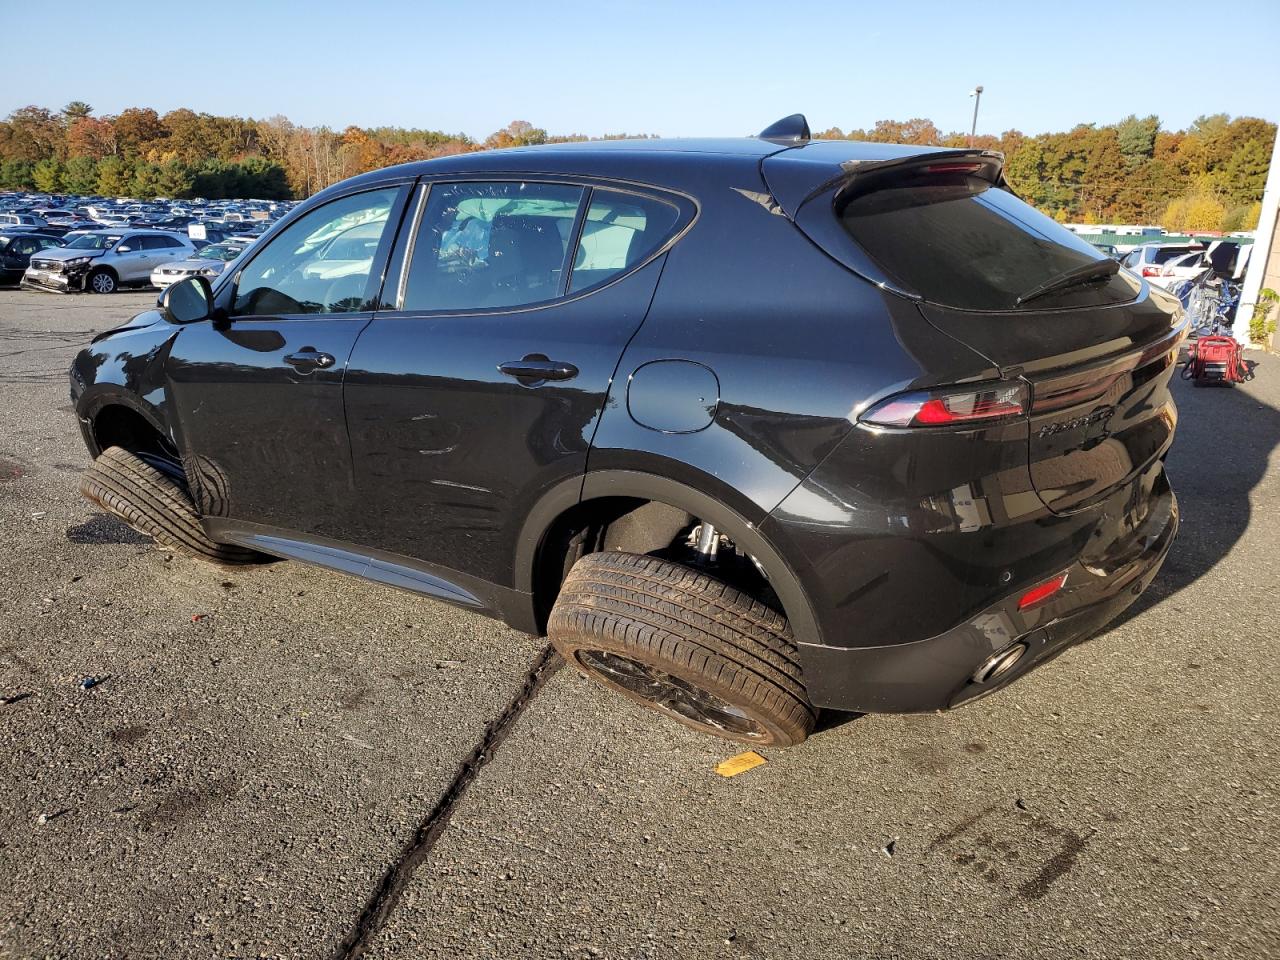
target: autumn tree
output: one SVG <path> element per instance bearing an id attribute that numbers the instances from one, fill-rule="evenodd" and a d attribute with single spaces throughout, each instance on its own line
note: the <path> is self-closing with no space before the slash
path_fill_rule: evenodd
<path id="1" fill-rule="evenodd" d="M 60 119 L 48 109 L 36 106 L 26 106 L 11 112 L 7 121 L 6 154 L 8 158 L 36 163 L 47 158 L 59 158 L 63 151 L 63 129 Z"/>
<path id="2" fill-rule="evenodd" d="M 485 147 L 491 149 L 497 149 L 541 144 L 547 142 L 547 133 L 544 129 L 535 127 L 527 121 L 517 120 L 512 122 L 506 127 L 490 135 L 484 142 Z"/>
<path id="3" fill-rule="evenodd" d="M 69 157 L 87 157 L 97 161 L 116 152 L 117 146 L 115 126 L 111 121 L 84 116 L 75 120 L 68 126 L 65 136 L 66 152 Z"/>
<path id="4" fill-rule="evenodd" d="M 120 154 L 127 160 L 134 159 L 166 135 L 166 131 L 156 111 L 150 108 L 130 108 L 123 111 L 115 118 L 113 123 L 116 140 Z"/>

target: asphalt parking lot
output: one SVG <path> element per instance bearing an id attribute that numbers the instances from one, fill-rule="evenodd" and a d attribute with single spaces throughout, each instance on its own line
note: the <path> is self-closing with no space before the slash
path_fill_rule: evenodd
<path id="1" fill-rule="evenodd" d="M 1182 417 L 1170 468 L 1185 524 L 1164 571 L 1130 616 L 998 695 L 948 715 L 841 718 L 795 750 L 766 752 L 768 763 L 728 780 L 712 768 L 738 750 L 656 719 L 543 658 L 543 642 L 444 605 L 289 562 L 226 570 L 164 552 L 77 497 L 77 476 L 87 461 L 68 402 L 65 368 L 82 342 L 151 304 L 155 294 L 71 297 L 0 289 L 0 932 L 0 957 L 583 958 L 1280 957 L 1278 696 L 1280 363 L 1264 359 L 1255 381 L 1233 391 L 1177 389 Z"/>

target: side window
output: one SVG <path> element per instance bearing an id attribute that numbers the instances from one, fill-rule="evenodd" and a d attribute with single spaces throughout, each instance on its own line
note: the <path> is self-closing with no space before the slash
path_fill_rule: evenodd
<path id="1" fill-rule="evenodd" d="M 38 241 L 27 238 L 21 238 L 12 244 L 12 251 L 21 255 L 28 255 L 36 252 L 39 248 Z"/>
<path id="2" fill-rule="evenodd" d="M 166 246 L 163 241 L 163 238 L 155 236 L 142 236 L 135 239 L 138 247 L 143 250 L 153 250 L 162 249 Z"/>
<path id="3" fill-rule="evenodd" d="M 589 207 L 574 261 L 570 291 L 575 292 L 592 286 L 635 265 L 661 245 L 669 236 L 679 217 L 679 210 L 673 205 L 650 198 L 608 190 L 593 190 Z"/>
<path id="4" fill-rule="evenodd" d="M 388 227 L 390 212 L 397 198 L 398 188 L 366 192 L 335 200 L 307 213 L 274 238 L 240 273 L 231 310 L 231 316 L 270 316 L 351 312 L 364 308 L 366 291 L 378 249 Z"/>
<path id="5" fill-rule="evenodd" d="M 574 186 L 529 182 L 496 182 L 488 183 L 445 183 L 432 185 L 415 241 L 401 309 L 413 311 L 487 309 L 516 306 L 554 299 L 562 294 L 567 254 L 584 189 Z"/>

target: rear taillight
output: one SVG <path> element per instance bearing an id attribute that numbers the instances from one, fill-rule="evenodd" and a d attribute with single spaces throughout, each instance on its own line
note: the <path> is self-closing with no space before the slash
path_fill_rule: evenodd
<path id="1" fill-rule="evenodd" d="M 1001 383 L 944 390 L 918 391 L 897 395 L 877 404 L 861 415 L 861 422 L 877 426 L 900 427 L 928 427 L 977 424 L 992 422 L 1025 415 L 1028 404 L 1027 387 L 1021 383 Z"/>
<path id="2" fill-rule="evenodd" d="M 1142 277 L 1159 276 L 1162 268 L 1158 265 L 1150 265 L 1142 267 Z"/>

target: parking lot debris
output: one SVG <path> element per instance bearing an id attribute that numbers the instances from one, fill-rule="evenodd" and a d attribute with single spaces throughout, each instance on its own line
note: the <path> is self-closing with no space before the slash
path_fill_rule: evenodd
<path id="1" fill-rule="evenodd" d="M 192 623 L 197 623 L 207 618 L 208 614 L 195 614 L 197 615 L 192 615 L 191 620 Z"/>
<path id="2" fill-rule="evenodd" d="M 42 826 L 59 817 L 69 812 L 69 808 L 65 808 L 51 813 L 43 813 L 38 816 L 37 821 Z"/>
<path id="3" fill-rule="evenodd" d="M 78 686 L 81 691 L 88 691 L 106 682 L 109 678 L 109 676 L 96 677 L 92 676 L 87 676 L 79 681 Z"/>
<path id="4" fill-rule="evenodd" d="M 881 848 L 881 852 L 887 857 L 891 858 L 895 855 L 898 839 L 896 836 Z"/>
<path id="5" fill-rule="evenodd" d="M 40 519 L 47 515 L 47 511 L 35 511 L 31 513 L 31 517 L 34 521 Z"/>
<path id="6" fill-rule="evenodd" d="M 5 706 L 14 704 L 29 698 L 34 695 L 29 692 L 21 692 L 15 694 L 4 696 L 0 696 L 0 706 Z"/>
<path id="7" fill-rule="evenodd" d="M 720 762 L 715 768 L 715 772 L 722 777 L 729 778 L 761 765 L 767 762 L 764 757 L 754 751 L 746 751 Z"/>

